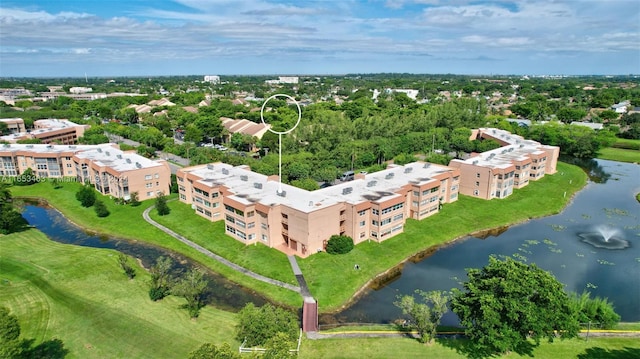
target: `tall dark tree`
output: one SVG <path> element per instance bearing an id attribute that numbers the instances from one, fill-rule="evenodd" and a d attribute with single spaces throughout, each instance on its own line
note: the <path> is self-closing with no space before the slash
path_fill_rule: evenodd
<path id="1" fill-rule="evenodd" d="M 80 188 L 76 193 L 76 199 L 80 202 L 83 207 L 89 207 L 93 206 L 96 200 L 96 196 L 94 188 L 88 183 Z"/>
<path id="2" fill-rule="evenodd" d="M 0 183 L 0 234 L 6 234 L 22 230 L 29 224 L 13 206 L 12 196 L 9 189 L 9 185 L 5 183 Z"/>
<path id="3" fill-rule="evenodd" d="M 167 215 L 170 213 L 170 209 L 167 204 L 167 200 L 166 196 L 162 193 L 161 193 L 159 194 L 158 194 L 155 201 L 155 205 L 158 215 L 162 216 Z"/>
<path id="4" fill-rule="evenodd" d="M 94 203 L 94 209 L 98 217 L 105 217 L 109 216 L 110 213 L 105 203 L 101 200 L 100 199 L 96 199 Z"/>

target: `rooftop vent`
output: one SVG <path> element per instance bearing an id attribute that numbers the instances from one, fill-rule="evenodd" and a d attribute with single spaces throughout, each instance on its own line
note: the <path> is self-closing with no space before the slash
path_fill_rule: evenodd
<path id="1" fill-rule="evenodd" d="M 508 149 L 509 152 L 513 152 L 514 148 L 512 147 Z"/>
<path id="2" fill-rule="evenodd" d="M 213 170 L 214 168 L 213 164 L 207 164 L 206 167 L 208 170 Z"/>
<path id="3" fill-rule="evenodd" d="M 522 148 L 526 146 L 524 144 L 519 144 L 521 145 L 518 147 Z"/>
<path id="4" fill-rule="evenodd" d="M 276 194 L 281 197 L 286 197 L 286 191 L 277 191 Z"/>
<path id="5" fill-rule="evenodd" d="M 10 144 L 6 143 L 4 144 L 3 145 L 4 148 L 9 148 L 10 146 Z"/>
<path id="6" fill-rule="evenodd" d="M 476 165 L 480 162 L 478 160 L 474 160 L 472 163 L 474 165 Z"/>
<path id="7" fill-rule="evenodd" d="M 424 169 L 425 167 L 425 169 L 430 167 L 432 165 L 429 163 L 425 163 L 423 167 Z"/>
<path id="8" fill-rule="evenodd" d="M 385 177 L 386 179 L 390 179 L 394 177 L 394 173 L 388 173 Z"/>
<path id="9" fill-rule="evenodd" d="M 254 187 L 254 188 L 258 189 L 262 189 L 263 187 L 262 183 L 256 182 L 255 181 L 253 185 Z"/>
<path id="10" fill-rule="evenodd" d="M 97 148 L 97 152 L 102 153 L 102 149 L 101 148 Z"/>
<path id="11" fill-rule="evenodd" d="M 309 207 L 313 207 L 313 203 L 314 205 L 313 201 L 309 201 Z"/>
<path id="12" fill-rule="evenodd" d="M 142 165 L 138 162 L 136 162 L 136 167 L 138 168 L 142 168 Z"/>
<path id="13" fill-rule="evenodd" d="M 27 144 L 26 147 L 29 148 L 33 148 L 33 144 Z"/>
<path id="14" fill-rule="evenodd" d="M 131 159 L 129 157 L 128 159 L 127 157 L 126 162 L 130 164 L 131 163 L 132 163 Z"/>
<path id="15" fill-rule="evenodd" d="M 242 181 L 248 181 L 248 176 L 246 175 L 241 175 L 240 178 Z"/>
<path id="16" fill-rule="evenodd" d="M 75 149 L 77 147 L 74 145 L 69 145 L 70 150 L 71 149 Z"/>
<path id="17" fill-rule="evenodd" d="M 108 151 L 105 152 L 107 156 L 110 156 L 110 152 Z"/>
<path id="18" fill-rule="evenodd" d="M 412 167 L 408 167 L 404 169 L 404 173 L 408 173 L 412 172 L 413 168 Z"/>
<path id="19" fill-rule="evenodd" d="M 119 159 L 122 159 L 123 158 L 121 154 L 119 154 L 115 156 Z"/>
<path id="20" fill-rule="evenodd" d="M 53 147 L 53 145 L 52 144 L 48 144 L 47 147 L 48 149 L 52 149 Z"/>
<path id="21" fill-rule="evenodd" d="M 344 189 L 343 187 L 342 194 L 344 195 L 352 193 L 353 189 L 352 187 L 345 187 Z"/>
<path id="22" fill-rule="evenodd" d="M 368 187 L 372 187 L 376 185 L 377 183 L 377 181 L 373 180 L 375 181 L 369 181 L 366 186 Z"/>
<path id="23" fill-rule="evenodd" d="M 223 167 L 222 172 L 224 175 L 228 175 L 229 174 L 229 170 L 225 168 L 224 169 Z"/>

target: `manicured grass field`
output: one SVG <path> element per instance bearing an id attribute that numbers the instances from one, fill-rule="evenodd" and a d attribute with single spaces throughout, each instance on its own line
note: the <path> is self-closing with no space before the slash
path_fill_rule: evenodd
<path id="1" fill-rule="evenodd" d="M 55 338 L 61 339 L 70 351 L 68 358 L 182 358 L 205 342 L 239 344 L 233 339 L 235 314 L 205 306 L 197 320 L 190 320 L 187 311 L 179 308 L 185 300 L 170 296 L 159 302 L 151 302 L 148 297 L 146 282 L 150 276 L 130 259 L 138 272 L 134 280 L 127 279 L 119 266 L 116 251 L 60 244 L 49 240 L 37 230 L 31 230 L 0 237 L 0 305 L 8 307 L 18 318 L 22 328 L 22 338 L 33 339 L 37 343 Z"/>
<path id="2" fill-rule="evenodd" d="M 598 158 L 608 160 L 633 163 L 640 163 L 640 150 L 620 148 L 609 147 L 601 149 L 598 153 Z"/>
<path id="3" fill-rule="evenodd" d="M 189 257 L 239 284 L 251 288 L 277 302 L 290 306 L 298 306 L 302 303 L 299 294 L 282 288 L 258 281 L 239 273 L 200 253 L 152 226 L 142 219 L 142 211 L 154 204 L 153 200 L 144 201 L 140 206 L 118 205 L 108 197 L 98 195 L 105 203 L 111 213 L 108 217 L 98 219 L 93 208 L 83 208 L 75 198 L 75 194 L 80 187 L 78 183 L 64 183 L 62 188 L 54 189 L 47 181 L 29 186 L 13 186 L 10 191 L 14 197 L 37 197 L 45 199 L 74 223 L 91 230 L 117 237 L 143 241 L 175 251 Z M 262 246 L 248 247 L 225 235 L 222 223 L 211 223 L 196 215 L 189 206 L 173 201 L 168 203 L 173 212 L 166 217 L 160 217 L 160 222 L 170 224 L 173 230 L 219 254 L 247 267 L 254 272 L 283 281 L 297 284 L 286 258 L 282 253 Z M 159 219 L 157 215 L 152 210 L 152 218 Z"/>
<path id="4" fill-rule="evenodd" d="M 340 359 L 358 358 L 377 359 L 400 358 L 406 359 L 415 358 L 461 359 L 469 357 L 460 351 L 463 340 L 440 339 L 435 343 L 428 345 L 421 344 L 416 340 L 405 338 L 340 338 L 342 339 L 303 340 L 299 357 L 303 359 L 307 358 Z M 533 351 L 532 356 L 537 359 L 577 358 L 582 359 L 625 359 L 640 358 L 640 341 L 636 338 L 591 338 L 587 341 L 583 339 L 575 339 L 563 341 L 557 340 L 553 343 L 542 342 L 540 346 Z M 515 353 L 509 353 L 508 355 L 498 356 L 493 358 L 532 358 L 529 356 L 522 356 Z"/>

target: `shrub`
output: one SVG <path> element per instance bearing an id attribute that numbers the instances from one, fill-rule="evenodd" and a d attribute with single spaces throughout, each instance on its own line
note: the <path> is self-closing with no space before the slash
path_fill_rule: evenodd
<path id="1" fill-rule="evenodd" d="M 330 237 L 330 238 L 327 244 L 326 251 L 330 254 L 345 254 L 350 252 L 354 247 L 353 239 L 348 236 L 338 235 L 334 235 Z"/>
<path id="2" fill-rule="evenodd" d="M 110 213 L 108 209 L 103 201 L 99 199 L 96 199 L 94 205 L 94 209 L 98 217 L 105 217 L 109 216 Z"/>
<path id="3" fill-rule="evenodd" d="M 76 194 L 76 199 L 80 202 L 83 207 L 89 207 L 93 206 L 96 200 L 96 195 L 94 190 L 91 185 L 88 184 L 81 187 Z"/>
<path id="4" fill-rule="evenodd" d="M 246 339 L 245 345 L 250 347 L 264 345 L 279 333 L 283 333 L 285 338 L 292 342 L 297 339 L 299 327 L 297 316 L 293 313 L 284 309 L 267 304 L 261 307 L 255 307 L 253 303 L 249 303 L 239 312 L 237 328 L 236 339 L 241 342 Z"/>

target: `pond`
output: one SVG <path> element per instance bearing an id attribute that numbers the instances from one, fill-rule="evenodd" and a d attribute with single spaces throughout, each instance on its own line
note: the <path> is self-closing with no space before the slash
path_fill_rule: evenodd
<path id="1" fill-rule="evenodd" d="M 634 195 L 640 191 L 640 165 L 594 159 L 586 169 L 596 175 L 561 214 L 534 220 L 508 228 L 496 230 L 493 235 L 483 239 L 471 237 L 440 248 L 425 258 L 417 258 L 396 269 L 395 275 L 384 283 L 376 283 L 368 288 L 358 301 L 341 313 L 321 317 L 321 323 L 344 322 L 377 323 L 389 323 L 401 317 L 401 313 L 393 304 L 398 295 L 412 294 L 416 290 L 449 290 L 454 287 L 461 288 L 461 283 L 467 279 L 465 268 L 480 268 L 487 264 L 489 255 L 509 257 L 531 263 L 551 272 L 566 286 L 566 290 L 580 293 L 585 290 L 596 296 L 609 298 L 624 321 L 640 321 L 640 206 Z M 452 312 L 443 317 L 443 324 L 457 324 L 457 318 Z"/>
<path id="2" fill-rule="evenodd" d="M 54 209 L 40 204 L 27 203 L 22 213 L 23 217 L 33 226 L 45 234 L 49 239 L 62 243 L 98 248 L 114 249 L 138 259 L 146 269 L 151 267 L 159 256 L 163 256 L 172 258 L 174 265 L 172 269 L 174 273 L 178 271 L 184 271 L 196 265 L 185 257 L 174 252 L 137 241 L 132 241 L 107 237 L 85 231 L 68 221 L 61 213 Z M 205 270 L 205 277 L 209 284 L 204 301 L 218 308 L 231 311 L 237 311 L 243 308 L 247 303 L 251 302 L 259 306 L 267 302 L 265 298 L 248 289 L 240 286 L 209 270 Z M 203 269 L 200 265 L 196 267 Z"/>

